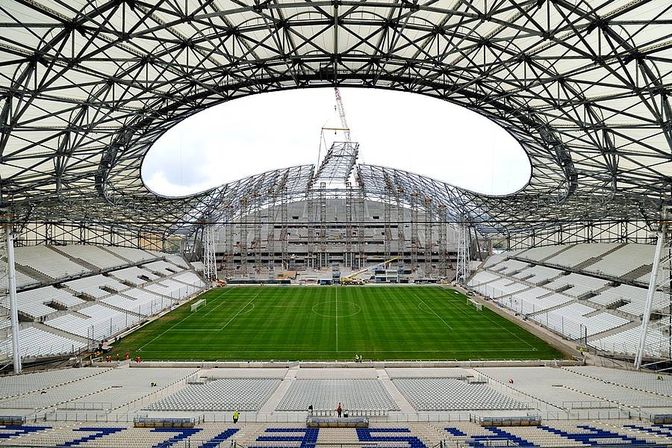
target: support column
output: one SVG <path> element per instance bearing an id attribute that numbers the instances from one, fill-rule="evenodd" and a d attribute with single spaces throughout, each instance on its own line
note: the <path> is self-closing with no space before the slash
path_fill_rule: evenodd
<path id="1" fill-rule="evenodd" d="M 672 264 L 672 240 L 670 236 L 670 220 L 672 216 L 668 207 L 661 212 L 661 219 L 660 228 L 657 234 L 657 240 L 647 294 L 642 317 L 637 351 L 635 357 L 634 367 L 638 369 L 645 367 L 644 358 L 648 347 L 653 358 L 669 362 L 672 358 L 672 303 L 670 287 L 670 268 Z M 667 306 L 658 306 L 656 310 L 657 318 L 654 323 L 651 319 L 652 307 L 655 298 L 658 304 L 661 297 L 666 298 Z M 650 336 L 649 332 L 655 332 L 659 341 L 655 344 L 647 344 L 647 340 Z"/>
<path id="2" fill-rule="evenodd" d="M 8 291 L 12 338 L 13 353 L 13 365 L 15 374 L 20 374 L 22 370 L 20 351 L 18 309 L 16 289 L 16 277 L 14 251 L 14 237 L 11 224 L 7 223 L 5 227 L 6 246 L 7 258 Z"/>

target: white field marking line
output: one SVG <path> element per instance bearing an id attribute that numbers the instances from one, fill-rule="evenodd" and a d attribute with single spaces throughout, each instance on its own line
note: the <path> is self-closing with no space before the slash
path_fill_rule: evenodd
<path id="1" fill-rule="evenodd" d="M 256 295 L 248 302 L 233 316 L 227 321 L 228 322 L 217 331 L 221 331 L 225 329 L 242 311 L 246 309 L 248 305 L 252 303 L 258 296 L 261 292 L 261 288 Z"/>
<path id="2" fill-rule="evenodd" d="M 197 313 L 192 312 L 184 318 L 173 325 L 149 341 L 138 348 L 138 351 L 140 351 L 146 346 L 153 342 L 157 339 L 161 337 L 176 326 L 180 324 L 193 315 L 196 315 Z M 233 288 L 232 288 L 217 296 L 217 298 L 219 298 L 225 295 L 229 292 L 233 290 Z"/>
<path id="3" fill-rule="evenodd" d="M 335 314 L 336 330 L 336 352 L 338 352 L 339 351 L 338 346 L 338 288 L 337 286 L 335 290 L 336 292 L 336 310 Z"/>
<path id="4" fill-rule="evenodd" d="M 210 313 L 214 311 L 220 307 L 225 303 L 228 303 L 225 301 L 223 301 L 217 305 L 213 308 L 207 311 L 203 316 L 204 317 L 208 316 Z M 236 287 L 234 287 L 230 290 L 237 289 L 237 287 Z M 217 296 L 220 297 L 222 296 Z M 241 298 L 243 297 L 238 297 Z"/>
<path id="5" fill-rule="evenodd" d="M 421 301 L 422 305 L 423 303 L 427 309 L 428 309 L 446 325 L 449 329 L 454 330 L 449 324 L 430 307 L 424 302 L 424 300 L 415 293 L 413 293 L 414 296 Z"/>
<path id="6" fill-rule="evenodd" d="M 537 349 L 528 342 L 524 340 L 519 336 L 513 333 L 508 329 L 498 323 L 494 322 L 493 320 L 486 316 L 482 316 L 484 317 L 491 323 L 496 325 L 499 328 L 505 331 L 520 341 L 526 344 L 533 351 L 537 351 Z M 462 308 L 458 306 L 458 309 L 461 313 L 466 315 L 466 314 Z M 501 317 L 504 319 L 506 318 Z"/>

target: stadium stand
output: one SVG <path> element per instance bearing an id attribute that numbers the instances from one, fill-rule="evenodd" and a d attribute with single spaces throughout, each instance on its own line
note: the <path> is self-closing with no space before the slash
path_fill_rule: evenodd
<path id="1" fill-rule="evenodd" d="M 389 447 L 402 445 L 414 448 L 427 448 L 433 446 L 524 446 L 557 447 L 584 446 L 669 445 L 672 441 L 672 434 L 669 427 L 641 422 L 595 420 L 588 423 L 577 421 L 555 422 L 533 427 L 483 427 L 474 422 L 420 423 L 376 423 L 367 428 L 309 428 L 293 423 L 258 424 L 248 423 L 235 425 L 206 423 L 198 424 L 193 428 L 134 428 L 128 425 L 107 423 L 78 424 L 59 427 L 42 424 L 36 424 L 19 428 L 0 428 L 0 443 L 21 446 L 94 446 L 102 448 L 123 446 L 133 448 L 145 447 L 196 446 L 211 448 L 218 446 L 240 446 L 273 447 L 283 446 L 304 447 L 339 444 Z"/>
<path id="2" fill-rule="evenodd" d="M 37 320 L 57 311 L 59 309 L 64 309 L 85 303 L 85 301 L 80 299 L 63 289 L 58 289 L 51 286 L 34 289 L 28 291 L 17 293 L 17 300 L 19 312 L 29 318 Z"/>
<path id="3" fill-rule="evenodd" d="M 17 247 L 15 251 L 16 262 L 18 271 L 24 270 L 29 276 L 33 271 L 52 280 L 57 279 L 65 279 L 75 277 L 92 272 L 88 268 L 76 263 L 67 257 L 54 250 L 49 246 L 31 246 L 27 247 Z"/>
<path id="4" fill-rule="evenodd" d="M 112 254 L 108 251 L 99 246 L 87 245 L 68 245 L 64 246 L 52 246 L 53 249 L 64 254 L 76 262 L 82 261 L 101 270 L 105 270 L 118 267 L 122 267 L 128 264 L 128 262 Z"/>
<path id="5" fill-rule="evenodd" d="M 102 298 L 112 293 L 109 291 L 121 291 L 128 288 L 128 286 L 124 285 L 114 278 L 98 274 L 98 275 L 83 278 L 64 283 L 64 285 L 80 294 L 84 294 L 95 299 Z"/>
<path id="6" fill-rule="evenodd" d="M 148 316 L 154 315 L 174 305 L 176 302 L 168 298 L 158 296 L 146 291 L 138 290 L 143 298 L 134 299 L 126 296 L 134 290 L 124 291 L 124 295 L 112 295 L 100 300 L 101 302 L 139 315 Z"/>
<path id="7" fill-rule="evenodd" d="M 341 402 L 344 409 L 363 410 L 395 410 L 399 408 L 379 380 L 373 379 L 301 379 L 293 382 L 277 408 L 284 411 L 304 411 L 311 405 L 317 410 L 325 410 L 334 411 L 337 402 Z"/>
<path id="8" fill-rule="evenodd" d="M 535 285 L 540 285 L 548 282 L 552 279 L 562 274 L 563 272 L 556 269 L 543 266 L 536 266 L 524 269 L 513 276 L 513 277 Z"/>
<path id="9" fill-rule="evenodd" d="M 140 320 L 139 316 L 128 312 L 124 313 L 99 304 L 94 304 L 83 308 L 78 309 L 76 313 L 70 313 L 53 318 L 45 321 L 44 324 L 88 339 L 102 340 L 119 333 L 129 328 L 134 325 Z"/>
<path id="10" fill-rule="evenodd" d="M 527 404 L 517 401 L 494 390 L 484 383 L 470 383 L 466 379 L 448 378 L 397 378 L 392 380 L 417 411 L 438 411 L 447 409 L 456 410 L 495 410 L 512 409 L 517 410 L 530 408 Z"/>
<path id="11" fill-rule="evenodd" d="M 276 378 L 223 378 L 209 381 L 203 384 L 189 384 L 184 388 L 174 394 L 164 398 L 145 409 L 152 411 L 222 411 L 227 410 L 254 411 L 258 410 L 280 384 L 281 380 Z"/>
<path id="12" fill-rule="evenodd" d="M 123 259 L 127 260 L 132 263 L 137 263 L 148 262 L 158 258 L 157 254 L 153 254 L 144 250 L 124 247 L 110 246 L 105 246 L 105 249 L 110 252 Z"/>
<path id="13" fill-rule="evenodd" d="M 554 246 L 498 254 L 490 257 L 470 279 L 467 285 L 485 297 L 495 299 L 498 304 L 526 316 L 531 316 L 532 320 L 569 339 L 587 338 L 588 345 L 599 350 L 631 355 L 637 351 L 638 327 L 645 303 L 653 246 L 643 244 L 597 243 Z M 654 330 L 650 334 L 649 354 L 660 356 L 663 352 L 665 334 Z M 654 312 L 664 309 L 669 302 L 663 293 L 657 292 L 651 308 Z"/>
<path id="14" fill-rule="evenodd" d="M 35 327 L 22 328 L 19 332 L 19 336 L 21 343 L 20 347 L 22 355 L 28 359 L 57 356 L 64 355 L 76 352 L 87 347 L 87 343 L 82 341 L 45 331 Z M 10 338 L 0 341 L 0 353 L 10 353 L 12 349 L 12 343 Z"/>
<path id="15" fill-rule="evenodd" d="M 617 243 L 594 243 L 590 244 L 580 244 L 564 246 L 555 246 L 555 247 L 565 248 L 554 256 L 544 260 L 545 264 L 573 268 L 578 268 L 601 258 L 605 254 L 618 248 L 621 244 Z M 520 256 L 521 254 L 516 255 Z"/>
<path id="16" fill-rule="evenodd" d="M 541 246 L 521 251 L 514 255 L 517 257 L 517 258 L 534 262 L 538 262 L 552 257 L 566 249 L 566 246 Z"/>
<path id="17" fill-rule="evenodd" d="M 134 266 L 111 272 L 112 276 L 124 282 L 137 286 L 159 279 L 160 277 L 147 270 Z"/>

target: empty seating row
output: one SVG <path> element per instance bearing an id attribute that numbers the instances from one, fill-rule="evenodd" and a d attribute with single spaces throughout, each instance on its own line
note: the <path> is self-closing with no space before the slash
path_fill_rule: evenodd
<path id="1" fill-rule="evenodd" d="M 563 271 L 543 266 L 532 266 L 534 267 L 527 268 L 514 275 L 512 277 L 537 285 L 541 284 L 561 275 Z"/>
<path id="2" fill-rule="evenodd" d="M 588 293 L 597 291 L 607 286 L 610 282 L 607 280 L 575 273 L 571 273 L 568 275 L 560 276 L 549 283 L 544 285 L 545 288 L 560 291 L 564 294 L 576 298 L 584 296 Z"/>
<path id="3" fill-rule="evenodd" d="M 48 332 L 35 327 L 29 327 L 19 330 L 19 345 L 21 356 L 27 358 L 32 358 L 56 356 L 72 353 L 88 346 L 85 342 Z M 0 354 L 10 356 L 13 352 L 13 344 L 10 338 L 0 342 Z"/>
<path id="4" fill-rule="evenodd" d="M 223 378 L 210 381 L 203 384 L 187 384 L 183 389 L 156 402 L 147 407 L 146 410 L 163 411 L 221 411 L 225 410 L 256 411 L 263 405 L 280 384 L 282 380 L 275 378 Z"/>
<path id="5" fill-rule="evenodd" d="M 18 310 L 23 314 L 32 319 L 40 319 L 45 317 L 61 308 L 69 308 L 86 302 L 76 297 L 64 289 L 58 289 L 52 286 L 48 286 L 27 291 L 17 293 L 17 298 Z M 49 304 L 53 306 L 46 306 Z"/>
<path id="6" fill-rule="evenodd" d="M 50 278 L 55 279 L 80 276 L 87 273 L 91 272 L 88 268 L 76 263 L 65 256 L 53 250 L 48 246 L 29 246 L 27 247 L 17 247 L 15 250 L 16 264 L 22 266 L 26 266 L 31 268 Z"/>
<path id="7" fill-rule="evenodd" d="M 68 245 L 64 246 L 59 246 L 56 248 L 59 252 L 63 252 L 70 257 L 81 260 L 95 266 L 100 269 L 108 269 L 123 266 L 128 264 L 127 261 L 114 255 L 101 247 L 92 245 Z"/>
<path id="8" fill-rule="evenodd" d="M 449 378 L 397 378 L 392 381 L 418 412 L 420 411 L 484 410 L 517 409 L 528 409 L 529 405 L 525 404 L 494 390 L 485 383 L 470 383 L 463 379 Z"/>
<path id="9" fill-rule="evenodd" d="M 386 390 L 380 381 L 376 379 L 300 379 L 292 382 L 287 392 L 276 409 L 284 411 L 306 411 L 310 405 L 316 410 L 333 410 L 336 403 L 342 403 L 343 409 L 364 410 L 397 410 L 398 406 Z"/>
<path id="10" fill-rule="evenodd" d="M 79 309 L 76 313 L 70 313 L 46 320 L 44 324 L 88 339 L 98 340 L 102 340 L 118 333 L 136 324 L 140 319 L 137 315 L 128 312 L 124 313 L 104 306 L 99 304 L 95 304 L 88 307 Z"/>
<path id="11" fill-rule="evenodd" d="M 572 304 L 546 312 L 535 314 L 531 318 L 541 324 L 562 334 L 569 339 L 576 339 L 587 336 L 591 336 L 629 323 L 631 321 L 604 311 L 590 316 L 586 316 L 587 314 L 594 313 L 595 309 L 579 303 L 572 303 Z"/>
<path id="12" fill-rule="evenodd" d="M 183 271 L 183 269 L 171 263 L 161 260 L 148 263 L 142 265 L 144 269 L 161 274 L 164 276 L 170 276 L 179 272 Z"/>
<path id="13" fill-rule="evenodd" d="M 159 277 L 151 272 L 147 270 L 143 269 L 139 267 L 134 266 L 111 272 L 112 276 L 120 280 L 136 286 L 141 285 L 145 283 L 159 279 Z"/>
<path id="14" fill-rule="evenodd" d="M 122 295 L 114 294 L 101 299 L 101 302 L 138 314 L 145 316 L 151 316 L 171 307 L 176 302 L 171 299 L 153 294 L 150 292 L 140 290 L 144 297 L 135 299 L 130 297 L 126 297 L 131 290 L 129 290 Z"/>
<path id="15" fill-rule="evenodd" d="M 65 283 L 67 287 L 73 290 L 97 299 L 104 297 L 112 293 L 111 291 L 116 291 L 118 292 L 129 288 L 129 287 L 121 283 L 116 279 L 112 277 L 99 274 L 89 277 L 85 277 Z M 103 287 L 108 289 L 107 291 L 103 289 Z"/>

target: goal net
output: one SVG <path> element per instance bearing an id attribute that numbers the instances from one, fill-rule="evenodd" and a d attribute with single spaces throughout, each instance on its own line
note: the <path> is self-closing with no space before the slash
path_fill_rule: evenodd
<path id="1" fill-rule="evenodd" d="M 206 305 L 206 299 L 201 299 L 191 305 L 191 310 L 192 312 L 196 311 L 200 308 Z"/>
<path id="2" fill-rule="evenodd" d="M 482 309 L 482 304 L 475 301 L 476 300 L 471 299 L 467 299 L 467 303 L 473 306 L 479 311 L 483 310 Z"/>

